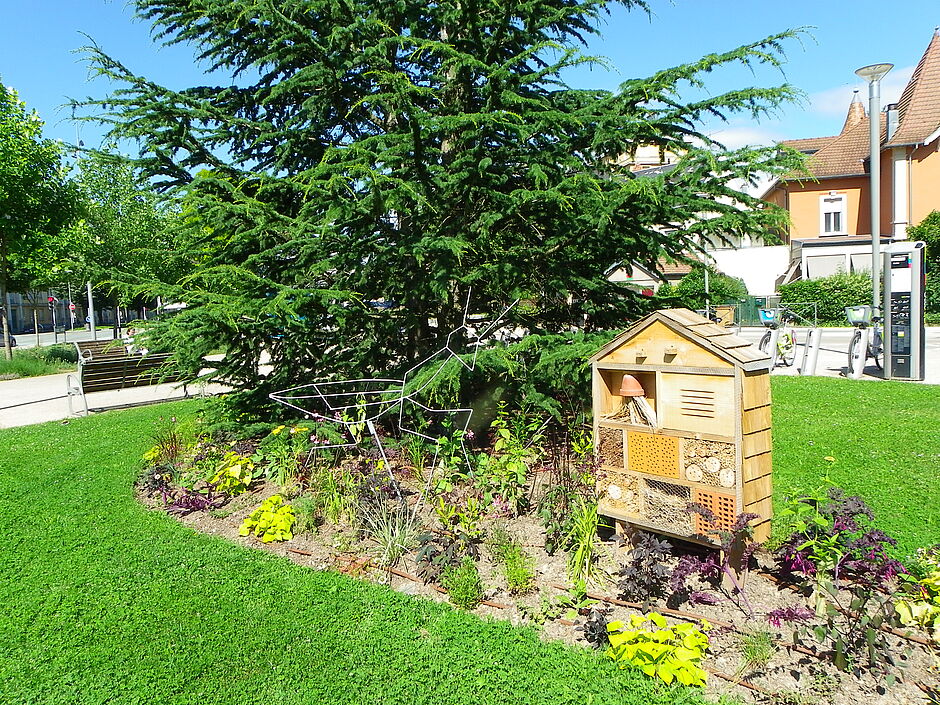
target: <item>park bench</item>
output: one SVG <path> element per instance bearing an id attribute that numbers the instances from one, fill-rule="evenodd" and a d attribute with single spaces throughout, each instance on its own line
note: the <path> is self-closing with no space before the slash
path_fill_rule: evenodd
<path id="1" fill-rule="evenodd" d="M 109 339 L 107 340 L 83 341 L 73 343 L 77 350 L 79 363 L 86 362 L 93 360 L 98 361 L 106 359 L 116 359 L 128 356 L 126 346 L 121 339 L 115 340 Z"/>
<path id="2" fill-rule="evenodd" d="M 81 397 L 84 409 L 84 415 L 88 414 L 87 394 L 100 391 L 107 391 L 179 381 L 182 377 L 181 373 L 169 366 L 170 354 L 158 353 L 143 355 L 127 355 L 124 346 L 119 346 L 124 355 L 116 356 L 107 351 L 88 357 L 79 356 L 79 366 L 76 374 L 67 375 L 67 391 L 70 415 L 74 415 L 73 397 Z"/>

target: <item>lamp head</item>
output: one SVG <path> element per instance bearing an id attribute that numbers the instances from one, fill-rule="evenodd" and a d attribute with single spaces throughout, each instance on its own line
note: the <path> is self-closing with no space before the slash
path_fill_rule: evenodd
<path id="1" fill-rule="evenodd" d="M 856 75 L 870 82 L 873 81 L 877 81 L 884 77 L 893 67 L 894 65 L 890 63 L 881 63 L 865 66 L 855 71 Z"/>

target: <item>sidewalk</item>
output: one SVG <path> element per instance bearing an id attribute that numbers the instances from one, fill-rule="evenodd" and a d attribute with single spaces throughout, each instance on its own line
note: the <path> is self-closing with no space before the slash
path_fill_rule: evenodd
<path id="1" fill-rule="evenodd" d="M 850 327 L 843 328 L 821 328 L 821 342 L 815 376 L 839 377 L 844 375 L 848 362 L 848 348 L 854 329 Z M 927 327 L 925 331 L 925 380 L 913 383 L 940 384 L 940 327 Z M 809 328 L 796 327 L 797 350 L 795 362 L 792 367 L 778 366 L 771 374 L 795 376 L 799 375 Z M 750 327 L 741 329 L 738 335 L 756 346 L 766 329 L 762 327 Z M 869 360 L 861 380 L 883 380 L 883 372 L 877 369 L 872 360 Z"/>
<path id="2" fill-rule="evenodd" d="M 69 418 L 66 384 L 67 373 L 0 382 L 0 428 L 7 428 Z M 88 396 L 89 409 L 98 410 L 127 405 L 151 403 L 185 398 L 181 383 L 173 383 L 94 393 Z M 853 328 L 824 328 L 815 376 L 841 377 L 847 365 L 847 351 Z M 933 327 L 926 330 L 926 371 L 924 384 L 940 384 L 940 328 Z M 798 328 L 796 359 L 793 367 L 778 366 L 771 374 L 796 376 L 800 374 L 807 329 Z M 222 394 L 229 389 L 221 384 L 189 386 L 190 396 Z M 766 329 L 756 327 L 742 329 L 737 334 L 756 345 Z M 862 379 L 875 380 L 882 378 L 882 373 L 870 361 Z M 77 409 L 81 403 L 77 397 L 74 401 Z"/>
<path id="3" fill-rule="evenodd" d="M 8 428 L 70 418 L 66 388 L 67 373 L 0 382 L 0 428 Z M 90 411 L 130 405 L 153 403 L 186 398 L 180 382 L 91 393 L 87 398 Z M 188 386 L 189 396 L 218 394 L 227 391 L 228 387 L 218 384 L 194 384 Z M 81 399 L 76 397 L 72 400 L 76 411 L 83 409 Z"/>

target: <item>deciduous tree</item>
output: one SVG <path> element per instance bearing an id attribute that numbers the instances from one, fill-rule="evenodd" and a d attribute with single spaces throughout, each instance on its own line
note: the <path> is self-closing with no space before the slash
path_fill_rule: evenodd
<path id="1" fill-rule="evenodd" d="M 55 281 L 74 251 L 76 234 L 67 227 L 77 214 L 76 190 L 67 182 L 60 144 L 42 137 L 42 123 L 35 111 L 30 111 L 14 90 L 0 84 L 0 325 L 6 358 L 11 360 L 12 352 L 8 315 L 6 308 L 8 292 Z"/>
<path id="2" fill-rule="evenodd" d="M 178 215 L 172 203 L 167 204 L 148 181 L 137 174 L 129 161 L 110 149 L 85 154 L 78 160 L 73 180 L 82 202 L 82 218 L 76 226 L 83 234 L 86 244 L 81 263 L 72 270 L 84 280 L 111 283 L 106 288 L 115 306 L 126 304 L 135 284 L 157 282 L 175 282 L 185 268 L 185 257 L 174 248 L 173 231 Z"/>

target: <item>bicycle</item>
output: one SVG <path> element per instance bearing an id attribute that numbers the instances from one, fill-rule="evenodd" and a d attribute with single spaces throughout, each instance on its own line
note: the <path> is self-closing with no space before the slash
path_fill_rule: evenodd
<path id="1" fill-rule="evenodd" d="M 870 306 L 846 307 L 846 315 L 855 330 L 848 349 L 848 373 L 850 377 L 854 371 L 854 361 L 856 350 L 860 346 L 862 338 L 862 331 L 871 325 L 872 331 L 866 351 L 865 357 L 861 362 L 863 369 L 867 359 L 872 358 L 878 370 L 883 370 L 883 357 L 884 349 L 881 323 L 883 319 L 879 314 L 879 310 Z"/>
<path id="2" fill-rule="evenodd" d="M 786 327 L 798 319 L 797 315 L 785 307 L 770 309 L 759 309 L 760 322 L 768 329 L 759 341 L 758 346 L 761 351 L 769 354 L 770 342 L 773 329 L 781 329 L 777 341 L 777 361 L 788 367 L 794 365 L 796 354 L 796 334 L 793 326 Z"/>

